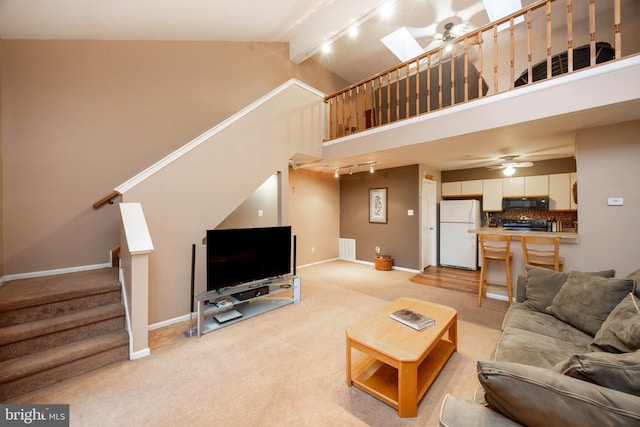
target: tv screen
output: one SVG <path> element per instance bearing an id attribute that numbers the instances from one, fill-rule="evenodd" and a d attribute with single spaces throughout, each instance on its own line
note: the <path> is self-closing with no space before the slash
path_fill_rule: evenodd
<path id="1" fill-rule="evenodd" d="M 217 290 L 243 283 L 285 275 L 291 272 L 291 226 L 286 226 L 275 227 L 207 230 L 207 291 Z"/>

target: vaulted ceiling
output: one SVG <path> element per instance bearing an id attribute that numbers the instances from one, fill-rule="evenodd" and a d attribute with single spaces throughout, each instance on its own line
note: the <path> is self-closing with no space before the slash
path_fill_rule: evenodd
<path id="1" fill-rule="evenodd" d="M 352 83 L 372 75 L 399 62 L 397 58 L 381 43 L 380 38 L 403 26 L 407 27 L 423 48 L 432 48 L 441 41 L 436 39 L 444 30 L 445 23 L 465 24 L 466 29 L 473 29 L 490 23 L 482 0 L 341 0 L 284 0 L 227 2 L 202 0 L 0 0 L 0 38 L 11 39 L 167 40 L 243 41 L 285 42 L 290 44 L 290 57 L 293 62 L 300 63 L 311 57 Z M 346 31 L 354 23 L 359 24 L 360 32 L 355 38 L 346 37 Z M 332 54 L 321 54 L 320 49 L 323 42 L 333 41 Z M 390 16 L 382 17 L 380 11 L 386 3 L 393 6 Z M 524 0 L 525 6 L 535 0 Z"/>
<path id="2" fill-rule="evenodd" d="M 450 22 L 470 30 L 489 24 L 489 19 L 482 0 L 247 0 L 236 2 L 199 0 L 0 0 L 0 38 L 9 39 L 164 40 L 289 42 L 291 61 L 300 63 L 310 58 L 325 66 L 351 83 L 358 81 L 395 65 L 400 61 L 380 42 L 380 38 L 404 25 L 425 50 L 438 46 L 446 22 Z M 574 126 L 566 119 L 537 123 L 533 128 L 544 129 L 546 144 L 545 149 L 537 149 L 540 138 L 532 134 L 531 124 L 521 127 L 512 126 L 458 138 L 458 145 L 450 143 L 445 147 L 424 149 L 418 144 L 411 147 L 384 151 L 388 166 L 415 163 L 439 164 L 443 170 L 478 166 L 478 162 L 469 162 L 473 158 L 491 160 L 505 154 L 523 154 L 535 151 L 538 159 L 568 157 L 574 154 L 573 136 L 576 129 L 589 123 L 589 116 L 577 117 Z M 627 112 L 637 106 L 637 100 L 633 104 L 620 106 L 607 115 L 612 122 L 621 117 L 634 120 L 637 116 Z M 379 13 L 386 3 L 394 4 L 394 12 L 383 20 Z M 360 31 L 356 38 L 345 37 L 352 23 L 359 23 Z M 324 41 L 331 41 L 333 49 L 329 54 L 322 53 L 320 48 Z M 372 156 L 364 154 L 344 160 L 357 162 Z M 532 4 L 536 0 L 522 0 L 523 7 Z M 566 2 L 557 1 L 555 7 L 566 8 Z M 632 3 L 637 12 L 638 0 L 622 0 Z M 531 160 L 521 156 L 520 161 Z M 482 154 L 476 151 L 482 146 Z M 597 1 L 598 5 L 609 2 Z"/>

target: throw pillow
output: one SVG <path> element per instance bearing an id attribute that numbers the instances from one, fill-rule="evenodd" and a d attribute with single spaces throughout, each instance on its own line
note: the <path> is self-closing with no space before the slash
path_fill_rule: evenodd
<path id="1" fill-rule="evenodd" d="M 633 352 L 640 349 L 640 300 L 630 292 L 614 309 L 609 315 L 596 335 L 589 348 L 592 351 L 602 351 L 616 353 L 626 353 Z"/>
<path id="2" fill-rule="evenodd" d="M 552 369 L 565 375 L 609 388 L 640 396 L 640 351 L 636 351 L 631 353 L 617 354 L 602 352 L 595 352 L 575 355 L 557 365 Z"/>
<path id="3" fill-rule="evenodd" d="M 640 269 L 638 269 L 626 276 L 626 278 L 634 280 L 636 283 L 636 288 L 635 293 L 636 297 L 640 298 Z"/>
<path id="4" fill-rule="evenodd" d="M 552 304 L 553 299 L 566 281 L 568 277 L 569 273 L 563 272 L 556 272 L 550 269 L 531 265 L 525 265 L 525 269 L 526 283 L 525 282 L 526 296 L 523 305 L 528 308 L 537 310 L 543 313 L 547 313 L 546 309 Z M 615 273 L 614 269 L 588 273 L 602 277 L 613 277 Z"/>
<path id="5" fill-rule="evenodd" d="M 629 292 L 634 292 L 635 282 L 630 279 L 605 278 L 580 272 L 571 272 L 565 283 L 554 298 L 551 305 L 547 310 L 557 318 L 593 336 L 597 333 L 603 323 L 611 312 Z"/>
<path id="6" fill-rule="evenodd" d="M 502 361 L 478 361 L 478 377 L 484 389 L 487 404 L 507 417 L 523 425 L 532 426 L 571 426 L 640 425 L 640 415 L 638 408 L 640 399 L 636 396 L 569 377 L 549 369 Z"/>
<path id="7" fill-rule="evenodd" d="M 546 308 L 551 305 L 553 299 L 567 279 L 568 273 L 561 272 L 559 273 L 546 268 L 529 265 L 525 265 L 525 270 L 526 282 L 525 286 L 526 292 L 526 298 L 523 304 L 528 308 L 537 310 L 544 313 L 546 312 Z"/>

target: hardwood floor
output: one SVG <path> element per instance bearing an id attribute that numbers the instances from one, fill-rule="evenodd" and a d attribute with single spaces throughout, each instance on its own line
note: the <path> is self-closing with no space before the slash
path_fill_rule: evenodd
<path id="1" fill-rule="evenodd" d="M 446 267 L 434 266 L 426 267 L 423 273 L 418 274 L 411 279 L 412 282 L 424 285 L 439 287 L 471 293 L 477 294 L 480 271 L 472 271 Z"/>

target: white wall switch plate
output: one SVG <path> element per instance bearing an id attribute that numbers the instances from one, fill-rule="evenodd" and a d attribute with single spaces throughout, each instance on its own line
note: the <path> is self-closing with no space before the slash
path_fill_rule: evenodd
<path id="1" fill-rule="evenodd" d="M 410 210 L 407 211 L 408 216 L 412 216 L 414 215 L 414 211 L 410 209 Z"/>
<path id="2" fill-rule="evenodd" d="M 624 202 L 624 199 L 621 197 L 611 197 L 613 198 L 608 198 L 608 205 L 611 206 L 622 206 Z"/>

